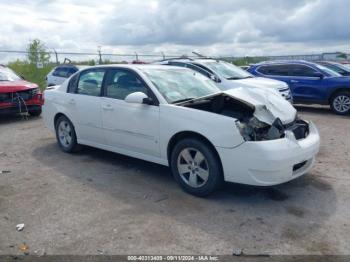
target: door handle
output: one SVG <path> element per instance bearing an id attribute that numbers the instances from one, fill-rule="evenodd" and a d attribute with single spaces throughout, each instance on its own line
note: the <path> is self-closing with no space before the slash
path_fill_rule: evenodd
<path id="1" fill-rule="evenodd" d="M 299 81 L 297 80 L 291 80 L 291 83 L 299 83 Z"/>
<path id="2" fill-rule="evenodd" d="M 68 103 L 71 105 L 75 105 L 76 103 L 74 99 L 70 99 Z"/>
<path id="3" fill-rule="evenodd" d="M 104 105 L 103 108 L 102 106 L 103 110 L 109 111 L 113 111 L 114 110 L 112 106 L 110 104 L 106 104 L 108 105 Z"/>

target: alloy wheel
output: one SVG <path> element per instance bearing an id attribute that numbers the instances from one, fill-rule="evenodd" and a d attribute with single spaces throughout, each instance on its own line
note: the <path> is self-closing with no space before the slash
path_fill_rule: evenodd
<path id="1" fill-rule="evenodd" d="M 72 141 L 72 130 L 70 124 L 66 121 L 62 121 L 59 123 L 58 130 L 58 137 L 61 144 L 65 147 L 69 147 Z"/>
<path id="2" fill-rule="evenodd" d="M 344 95 L 338 95 L 333 101 L 333 106 L 335 110 L 341 113 L 344 113 L 350 110 L 350 98 L 348 96 Z"/>
<path id="3" fill-rule="evenodd" d="M 194 188 L 202 187 L 208 180 L 209 176 L 209 166 L 207 161 L 204 155 L 198 150 L 194 148 L 185 148 L 179 153 L 177 161 L 177 168 L 181 178 L 185 183 Z"/>

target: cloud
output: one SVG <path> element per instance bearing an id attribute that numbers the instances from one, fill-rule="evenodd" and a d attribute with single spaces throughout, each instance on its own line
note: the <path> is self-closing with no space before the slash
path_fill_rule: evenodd
<path id="1" fill-rule="evenodd" d="M 309 53 L 328 51 L 341 51 L 350 52 L 350 48 L 347 44 L 350 40 L 350 20 L 348 16 L 350 6 L 347 0 L 297 0 L 291 1 L 269 0 L 250 1 L 242 0 L 127 0 L 106 0 L 98 2 L 91 0 L 59 0 L 55 1 L 39 0 L 3 0 L 0 4 L 1 13 L 0 20 L 0 48 L 24 49 L 30 39 L 38 38 L 43 40 L 49 48 L 73 51 L 95 51 L 99 45 L 107 52 L 130 53 L 158 52 L 173 53 L 189 53 L 194 50 L 214 55 L 263 55 Z"/>

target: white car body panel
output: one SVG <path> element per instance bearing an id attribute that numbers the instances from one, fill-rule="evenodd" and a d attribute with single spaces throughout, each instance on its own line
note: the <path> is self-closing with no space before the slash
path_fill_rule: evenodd
<path id="1" fill-rule="evenodd" d="M 140 104 L 131 104 L 124 101 L 103 97 L 90 97 L 66 92 L 69 80 L 64 82 L 61 86 L 52 87 L 45 92 L 45 104 L 43 108 L 43 115 L 45 123 L 51 130 L 55 130 L 54 121 L 57 114 L 63 114 L 69 118 L 75 127 L 77 135 L 78 143 L 95 147 L 168 166 L 168 146 L 172 137 L 181 132 L 189 132 L 196 133 L 206 138 L 215 148 L 222 163 L 225 181 L 264 186 L 278 184 L 288 181 L 306 173 L 311 169 L 314 158 L 318 151 L 320 142 L 319 135 L 315 126 L 310 123 L 310 133 L 305 139 L 296 140 L 293 134 L 286 134 L 285 138 L 268 141 L 245 141 L 238 130 L 235 123 L 236 119 L 231 117 L 178 105 L 168 104 L 152 83 L 142 72 L 142 66 L 113 65 L 112 67 L 131 68 L 141 76 L 159 100 L 159 106 Z M 290 104 L 279 96 L 263 89 L 256 91 L 245 88 L 238 88 L 226 91 L 224 93 L 254 107 L 256 117 L 262 121 L 270 123 L 278 117 L 284 123 L 288 123 L 294 120 L 296 116 L 296 111 Z M 304 167 L 294 172 L 292 166 L 307 161 Z"/>
<path id="2" fill-rule="evenodd" d="M 112 147 L 116 147 L 127 150 L 150 155 L 158 158 L 160 154 L 159 145 L 159 128 L 160 108 L 157 106 L 150 106 L 142 104 L 134 104 L 128 103 L 123 100 L 119 100 L 110 98 L 101 97 L 103 115 L 102 118 L 102 128 L 105 134 L 105 143 Z"/>

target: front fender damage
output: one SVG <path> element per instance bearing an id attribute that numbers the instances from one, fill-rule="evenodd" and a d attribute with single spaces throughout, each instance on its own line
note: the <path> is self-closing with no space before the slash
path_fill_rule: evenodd
<path id="1" fill-rule="evenodd" d="M 306 137 L 308 133 L 308 123 L 298 118 L 295 108 L 291 104 L 274 92 L 256 88 L 237 88 L 231 90 L 183 103 L 180 105 L 192 108 L 211 112 L 234 118 L 236 125 L 242 136 L 246 141 L 260 141 L 278 139 L 285 137 L 287 130 L 295 135 L 296 139 L 301 139 Z"/>

